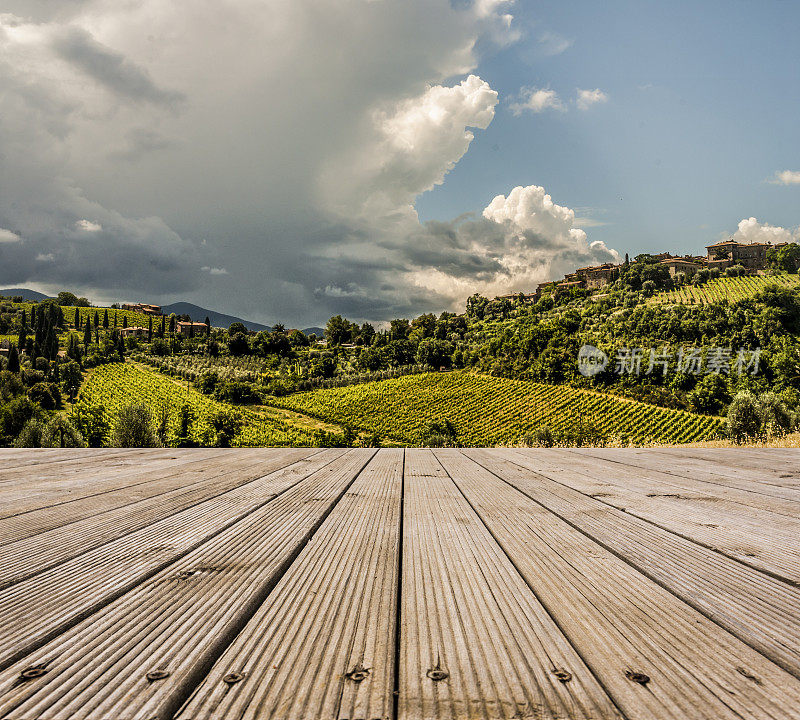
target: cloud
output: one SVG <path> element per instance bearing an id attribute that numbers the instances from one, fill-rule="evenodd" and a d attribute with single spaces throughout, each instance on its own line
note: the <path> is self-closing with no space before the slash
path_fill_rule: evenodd
<path id="1" fill-rule="evenodd" d="M 173 105 L 185 99 L 181 93 L 160 88 L 152 79 L 149 72 L 121 54 L 101 44 L 85 29 L 73 26 L 58 29 L 52 33 L 52 46 L 57 56 L 64 60 L 115 94 L 139 102 L 147 102 L 156 104 Z"/>
<path id="2" fill-rule="evenodd" d="M 62 3 L 35 2 L 25 19 L 0 16 L 0 147 L 4 148 L 0 171 L 0 223 L 25 240 L 0 244 L 0 283 L 38 283 L 110 298 L 145 295 L 156 302 L 184 299 L 257 320 L 312 324 L 340 312 L 358 320 L 378 320 L 426 311 L 459 308 L 472 292 L 511 292 L 583 264 L 614 258 L 614 251 L 589 241 L 570 209 L 555 205 L 541 187 L 517 188 L 489 204 L 490 212 L 422 225 L 413 206 L 420 195 L 441 183 L 494 118 L 498 93 L 475 73 L 481 47 L 514 42 L 513 3 L 496 0 L 410 0 L 387 2 L 292 0 L 191 0 L 187 3 L 140 0 L 134 3 L 76 0 Z M 88 233 L 84 220 L 100 227 Z M 52 254 L 52 263 L 35 260 Z"/>
<path id="3" fill-rule="evenodd" d="M 774 177 L 768 181 L 772 184 L 791 185 L 800 184 L 800 171 L 783 170 L 783 171 L 776 172 Z"/>
<path id="4" fill-rule="evenodd" d="M 737 230 L 732 237 L 735 241 L 743 243 L 751 243 L 755 242 L 770 243 L 797 242 L 800 238 L 800 228 L 793 231 L 779 226 L 773 226 L 766 223 L 761 223 L 754 217 L 750 217 L 739 222 Z"/>
<path id="5" fill-rule="evenodd" d="M 546 56 L 554 56 L 562 53 L 572 46 L 575 41 L 552 31 L 544 31 L 537 36 L 537 42 L 539 46 L 539 51 Z"/>
<path id="6" fill-rule="evenodd" d="M 76 222 L 75 225 L 77 229 L 82 230 L 86 232 L 98 232 L 102 230 L 102 225 L 85 219 L 81 219 Z"/>
<path id="7" fill-rule="evenodd" d="M 548 109 L 563 111 L 566 109 L 558 95 L 554 90 L 542 88 L 525 88 L 520 93 L 519 100 L 509 104 L 509 107 L 514 115 L 519 116 L 526 110 L 536 113 L 540 113 Z"/>
<path id="8" fill-rule="evenodd" d="M 606 103 L 609 99 L 607 94 L 598 88 L 592 90 L 578 89 L 576 101 L 577 107 L 581 110 L 587 110 L 592 106 L 598 104 Z"/>
<path id="9" fill-rule="evenodd" d="M 20 236 L 13 232 L 4 228 L 0 228 L 0 243 L 15 243 L 20 241 Z"/>

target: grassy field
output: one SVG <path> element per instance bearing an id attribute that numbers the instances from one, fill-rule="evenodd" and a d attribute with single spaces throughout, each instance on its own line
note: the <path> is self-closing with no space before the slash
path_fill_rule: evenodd
<path id="1" fill-rule="evenodd" d="M 313 391 L 275 399 L 275 405 L 311 415 L 329 422 L 344 425 L 410 444 L 418 444 L 428 424 L 433 421 L 450 420 L 456 428 L 459 442 L 466 445 L 492 445 L 517 443 L 527 433 L 545 424 L 554 431 L 566 431 L 581 422 L 593 424 L 604 435 L 636 443 L 681 443 L 714 438 L 723 429 L 724 419 L 662 408 L 595 392 L 460 372 L 422 374 L 354 386 Z"/>
<path id="2" fill-rule="evenodd" d="M 672 304 L 702 304 L 717 303 L 722 301 L 735 302 L 752 297 L 769 285 L 777 285 L 790 288 L 800 287 L 800 277 L 795 274 L 784 274 L 773 276 L 764 276 L 724 277 L 712 280 L 699 287 L 687 286 L 671 291 L 665 291 L 653 297 L 650 302 Z"/>
<path id="3" fill-rule="evenodd" d="M 79 399 L 93 405 L 104 405 L 107 419 L 113 424 L 116 412 L 124 403 L 143 402 L 157 415 L 163 407 L 169 414 L 169 433 L 173 438 L 177 433 L 181 407 L 188 404 L 197 418 L 192 435 L 199 440 L 207 439 L 211 431 L 208 421 L 209 416 L 221 411 L 235 409 L 232 405 L 220 402 L 159 373 L 141 366 L 128 363 L 114 363 L 99 367 L 91 372 L 81 389 Z M 263 412 L 247 408 L 236 408 L 244 420 L 243 428 L 235 437 L 233 444 L 240 447 L 275 446 L 313 446 L 313 431 L 319 423 L 291 422 L 292 416 L 270 410 Z"/>

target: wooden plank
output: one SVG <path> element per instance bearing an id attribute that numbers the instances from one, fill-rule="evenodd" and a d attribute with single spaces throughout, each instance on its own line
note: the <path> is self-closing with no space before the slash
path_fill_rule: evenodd
<path id="1" fill-rule="evenodd" d="M 223 450 L 194 450 L 191 454 L 181 453 L 169 453 L 151 458 L 147 457 L 120 458 L 85 460 L 80 463 L 37 479 L 27 475 L 8 480 L 0 490 L 0 518 L 11 517 L 18 514 L 43 510 L 77 500 L 147 483 L 151 479 L 165 476 L 199 462 L 207 462 L 215 457 L 222 457 Z"/>
<path id="2" fill-rule="evenodd" d="M 800 672 L 800 589 L 764 575 L 759 571 L 600 502 L 573 489 L 555 482 L 526 468 L 535 467 L 535 461 L 512 456 L 508 451 L 470 450 L 465 454 L 659 584 L 798 678 Z"/>
<path id="3" fill-rule="evenodd" d="M 327 466 L 252 513 L 62 635 L 0 673 L 0 716 L 10 716 L 17 720 L 45 720 L 115 718 L 170 718 L 184 703 L 198 683 L 256 611 L 375 451 L 350 449 L 340 462 Z M 39 677 L 19 681 L 22 672 L 35 664 L 47 670 Z"/>
<path id="4" fill-rule="evenodd" d="M 393 711 L 393 700 L 403 454 L 402 450 L 383 450 L 367 465 L 247 625 L 209 673 L 177 718 L 294 718 L 389 718 Z M 233 685 L 226 684 L 225 678 L 236 672 L 243 678 Z"/>
<path id="5" fill-rule="evenodd" d="M 689 498 L 694 497 L 716 503 L 722 500 L 740 505 L 740 508 L 732 508 L 732 512 L 741 512 L 742 508 L 762 510 L 797 518 L 800 514 L 800 491 L 768 485 L 758 480 L 746 479 L 741 475 L 727 477 L 716 474 L 710 463 L 694 460 L 683 466 L 677 463 L 681 458 L 659 456 L 646 466 L 642 464 L 630 464 L 624 461 L 627 455 L 611 457 L 607 454 L 595 455 L 593 451 L 583 451 L 553 450 L 555 457 L 568 458 L 569 469 L 588 470 L 596 474 L 607 474 L 616 479 L 624 480 L 626 487 L 648 493 L 681 494 Z"/>
<path id="6" fill-rule="evenodd" d="M 181 488 L 93 516 L 89 510 L 83 519 L 0 546 L 0 589 L 47 569 L 179 511 L 264 475 L 310 454 L 314 450 L 294 449 L 278 454 L 259 462 L 249 453 L 243 455 L 235 454 L 202 468 L 198 472 L 204 479 L 194 482 L 186 488 Z"/>
<path id="7" fill-rule="evenodd" d="M 797 718 L 800 705 L 800 681 L 553 514 L 456 451 L 443 450 L 435 452 L 473 507 L 569 639 L 627 718 L 715 720 L 750 718 Z"/>
<path id="8" fill-rule="evenodd" d="M 236 522 L 260 508 L 302 480 L 341 458 L 345 451 L 340 449 L 327 449 L 293 463 L 182 511 L 0 591 L 0 668 L 4 668 L 76 624 L 162 570 Z"/>
<path id="9" fill-rule="evenodd" d="M 399 719 L 404 720 L 436 718 L 619 718 L 616 708 L 564 636 L 429 451 L 407 449 L 405 473 L 399 697 Z M 560 682 L 556 672 L 569 672 L 570 681 Z M 447 674 L 441 679 L 436 678 L 439 671 Z"/>
<path id="10" fill-rule="evenodd" d="M 792 583 L 800 583 L 800 518 L 747 508 L 740 504 L 727 502 L 709 493 L 703 494 L 701 501 L 687 492 L 667 492 L 648 490 L 649 479 L 642 480 L 640 474 L 645 470 L 627 469 L 617 463 L 610 468 L 597 459 L 578 458 L 575 463 L 565 461 L 565 454 L 551 451 L 515 450 L 513 454 L 534 458 L 536 471 L 548 477 L 634 515 Z"/>
<path id="11" fill-rule="evenodd" d="M 623 449 L 593 448 L 577 450 L 577 453 L 646 470 L 653 470 L 718 484 L 727 487 L 735 487 L 766 495 L 773 495 L 787 499 L 800 500 L 798 488 L 786 484 L 781 476 L 789 474 L 794 480 L 800 479 L 796 469 L 800 461 L 800 451 L 795 451 L 794 464 L 787 462 L 779 469 L 775 465 L 775 455 L 761 457 L 760 464 L 748 449 L 736 450 L 719 448 L 715 458 L 699 458 L 681 449 L 646 449 Z M 744 464 L 750 456 L 749 466 Z"/>
<path id="12" fill-rule="evenodd" d="M 182 463 L 167 463 L 161 471 L 156 467 L 150 467 L 142 474 L 138 473 L 134 478 L 128 477 L 109 480 L 91 494 L 86 490 L 76 498 L 70 495 L 60 502 L 55 502 L 43 508 L 15 514 L 5 518 L 0 526 L 0 546 L 91 517 L 96 518 L 104 513 L 163 495 L 165 503 L 175 496 L 174 490 L 182 495 L 234 470 L 246 476 L 248 466 L 257 475 L 264 462 L 282 461 L 287 457 L 294 459 L 295 455 L 281 450 L 267 449 L 245 451 L 234 456 L 217 453 Z M 72 482 L 79 486 L 80 478 Z M 313 451 L 300 451 L 308 454 Z"/>

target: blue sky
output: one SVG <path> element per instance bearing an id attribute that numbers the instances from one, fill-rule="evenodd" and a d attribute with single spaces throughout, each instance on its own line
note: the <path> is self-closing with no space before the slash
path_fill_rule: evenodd
<path id="1" fill-rule="evenodd" d="M 501 94 L 495 118 L 486 131 L 478 131 L 469 151 L 439 187 L 419 197 L 416 206 L 422 220 L 449 218 L 485 206 L 494 195 L 518 185 L 542 184 L 555 201 L 606 225 L 585 228 L 591 240 L 599 239 L 623 253 L 656 250 L 693 253 L 723 233 L 733 234 L 740 219 L 755 216 L 762 222 L 794 228 L 800 221 L 800 186 L 765 183 L 778 171 L 800 169 L 800 44 L 800 2 L 751 2 L 739 0 L 686 2 L 573 1 L 560 3 L 522 2 L 513 7 L 515 23 L 525 36 L 518 42 L 483 57 L 476 72 Z M 515 118 L 508 101 L 524 86 L 552 89 L 566 105 L 566 111 L 525 112 Z M 581 112 L 573 104 L 577 88 L 601 88 L 610 99 Z M 559 37 L 570 43 L 564 51 L 553 55 Z"/>

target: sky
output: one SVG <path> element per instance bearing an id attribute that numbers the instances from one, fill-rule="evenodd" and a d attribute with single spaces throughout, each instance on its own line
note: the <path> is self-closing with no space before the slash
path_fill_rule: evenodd
<path id="1" fill-rule="evenodd" d="M 466 297 L 525 291 L 577 268 L 644 252 L 702 253 L 704 246 L 724 237 L 779 241 L 800 239 L 800 144 L 797 137 L 800 112 L 800 4 L 783 0 L 545 2 L 498 0 L 115 0 L 5 0 L 0 16 L 0 287 L 28 287 L 48 292 L 69 289 L 98 301 L 190 302 L 257 321 L 303 327 L 324 323 L 333 313 L 371 322 L 463 308 Z"/>

